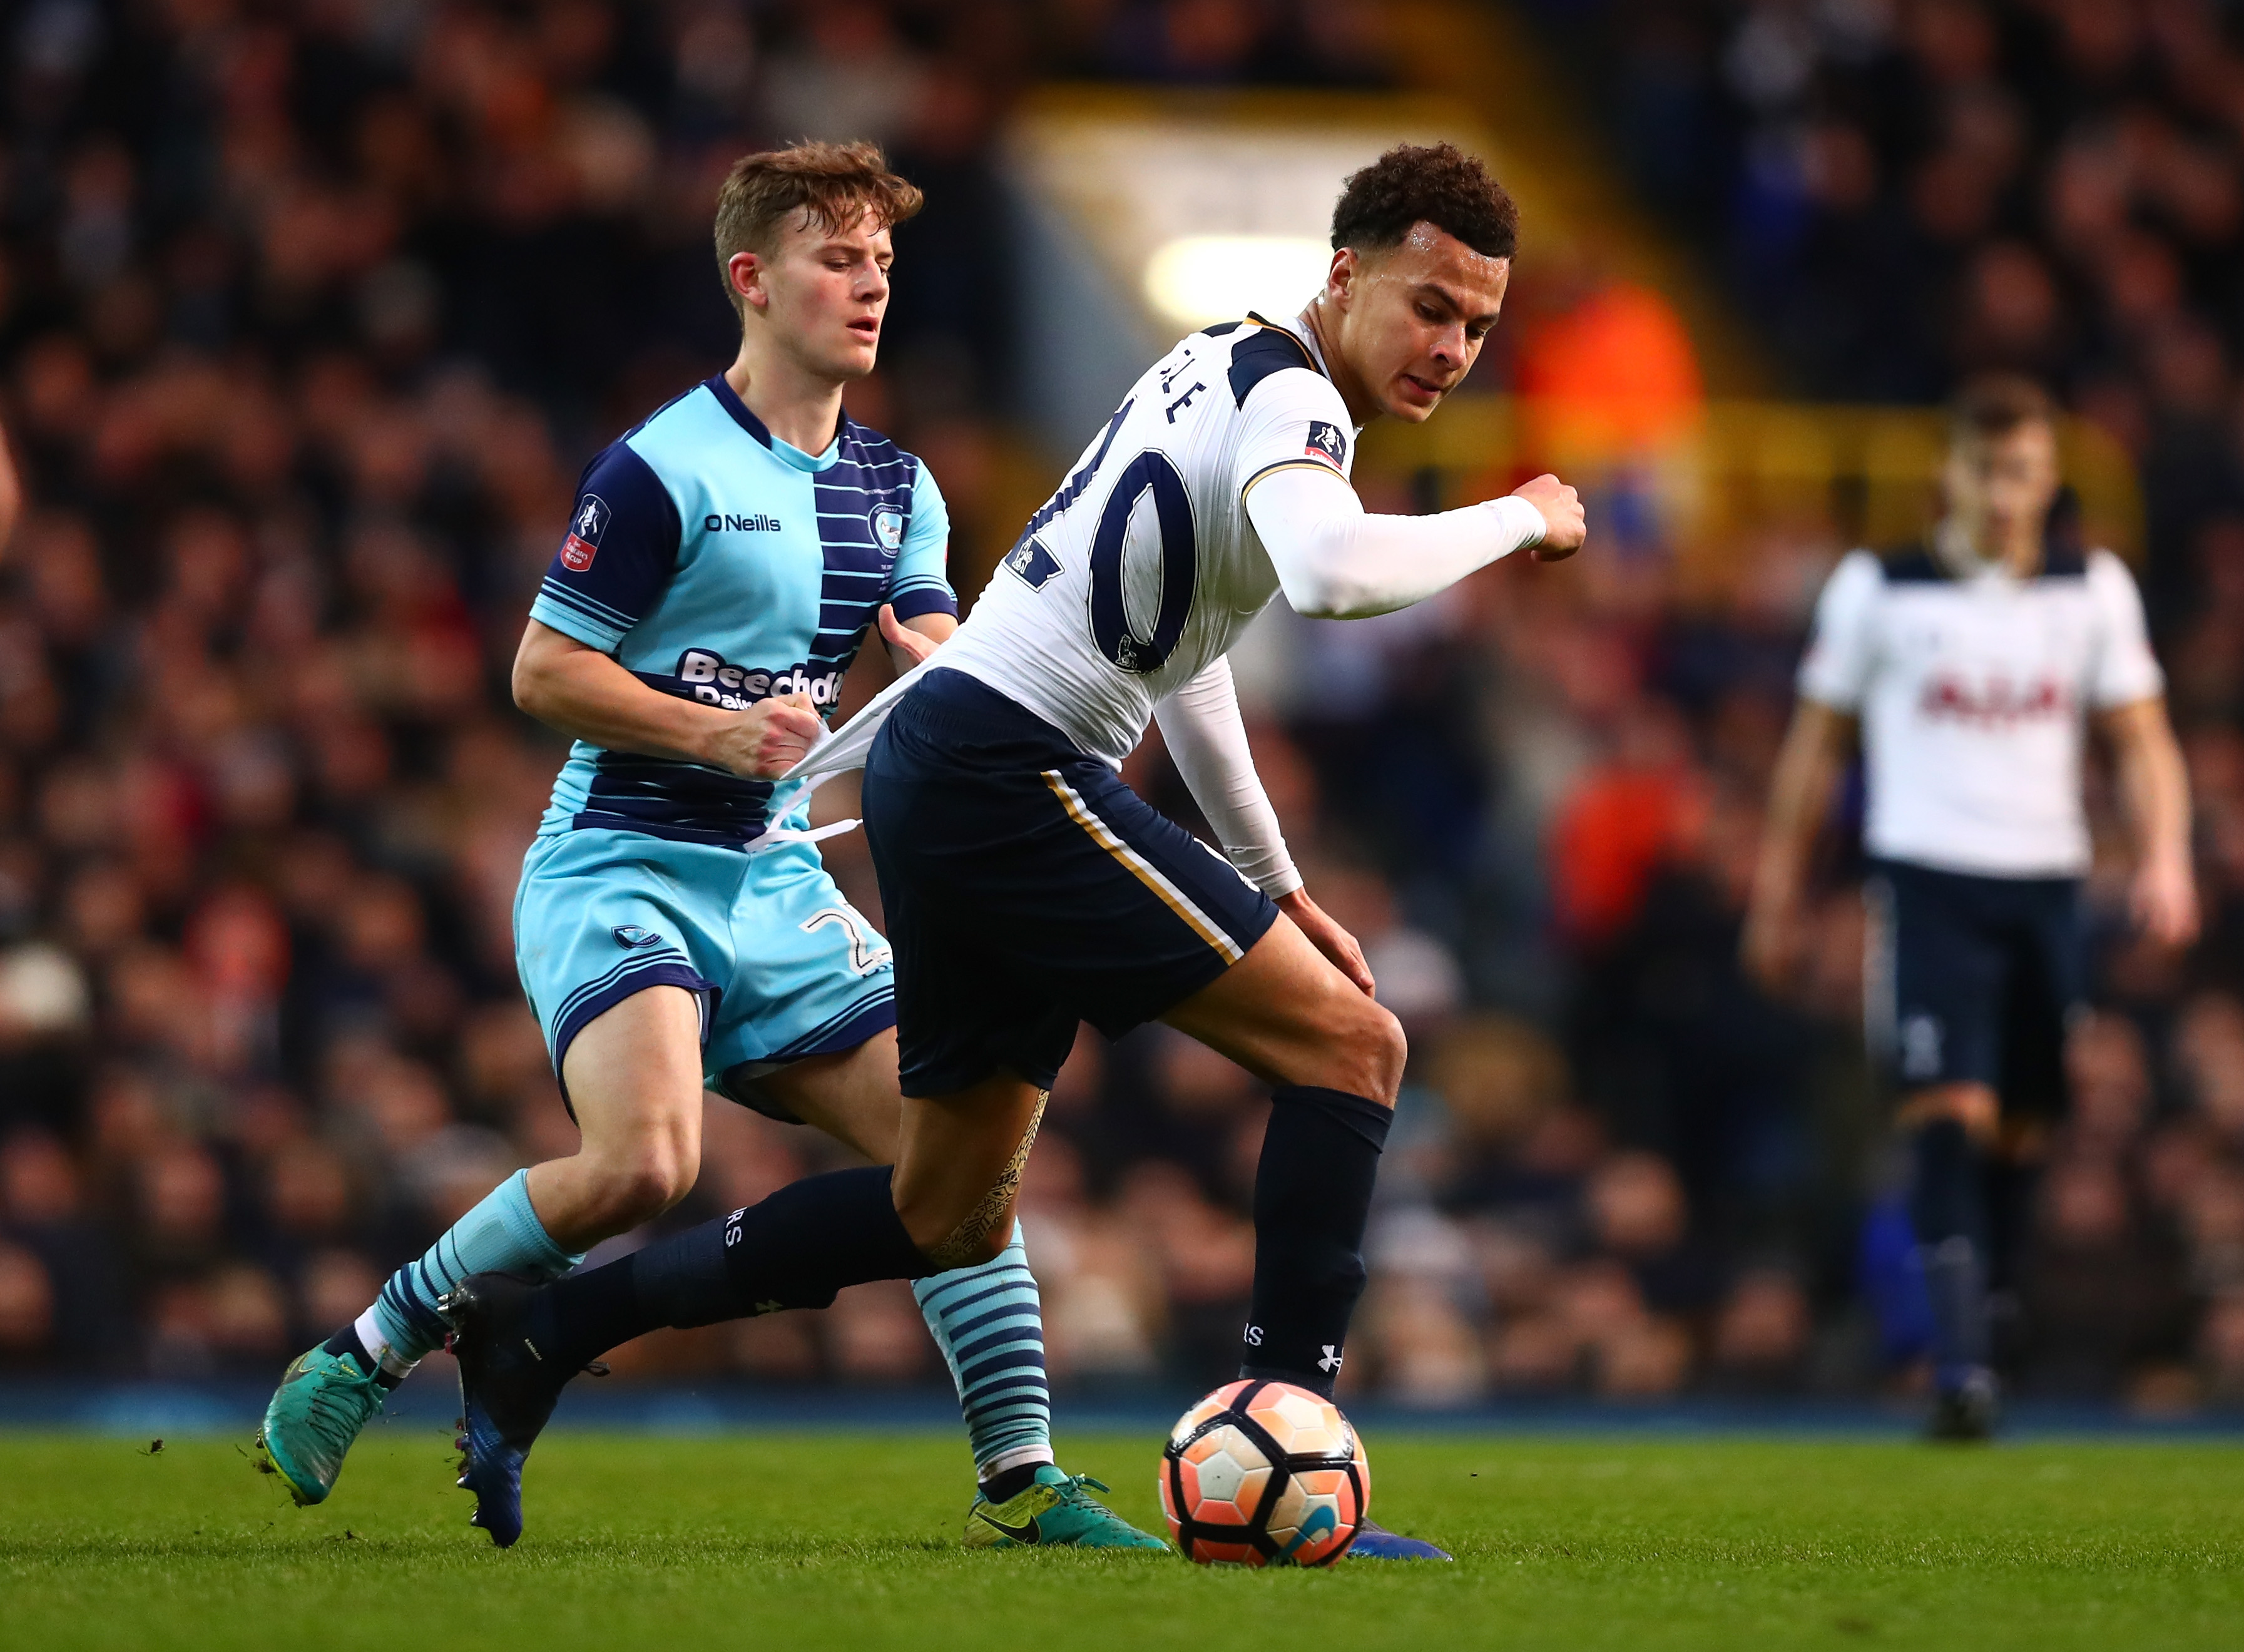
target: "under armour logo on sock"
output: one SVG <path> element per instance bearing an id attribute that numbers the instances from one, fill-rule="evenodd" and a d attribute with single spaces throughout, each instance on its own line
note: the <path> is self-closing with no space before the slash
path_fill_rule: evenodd
<path id="1" fill-rule="evenodd" d="M 758 1316 L 783 1310 L 786 1305 L 778 1300 L 757 1302 L 754 1306 L 754 1313 Z"/>
<path id="2" fill-rule="evenodd" d="M 1343 1357 L 1337 1351 L 1335 1344 L 1323 1344 L 1322 1349 L 1323 1357 L 1316 1362 L 1319 1369 L 1329 1374 L 1336 1372 L 1343 1362 Z"/>
<path id="3" fill-rule="evenodd" d="M 1261 1326 L 1250 1324 L 1245 1327 L 1244 1340 L 1249 1346 L 1261 1347 L 1263 1342 L 1263 1331 Z"/>

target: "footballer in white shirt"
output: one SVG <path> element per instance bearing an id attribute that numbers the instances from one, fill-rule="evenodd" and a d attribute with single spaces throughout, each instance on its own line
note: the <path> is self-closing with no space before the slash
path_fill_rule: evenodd
<path id="1" fill-rule="evenodd" d="M 2132 576 L 2110 551 L 2083 547 L 2060 484 L 2052 404 L 2038 385 L 2008 375 L 1972 381 L 1957 396 L 1943 481 L 1947 513 L 1926 541 L 1879 555 L 1859 550 L 1843 559 L 1824 588 L 1799 679 L 1797 710 L 1776 773 L 1743 948 L 1749 968 L 1778 986 L 1793 968 L 1806 866 L 1840 770 L 1859 741 L 1865 762 L 1871 941 L 1865 985 L 1869 1041 L 1901 1094 L 1897 1120 L 1912 1148 L 1911 1216 L 1933 1310 L 1936 1437 L 1981 1438 L 1993 1428 L 1997 1402 L 1988 1338 L 1990 1231 L 1984 1169 L 2004 1114 L 2062 1107 L 2064 1032 L 2087 993 L 2080 885 L 2092 859 L 2081 788 L 2084 748 L 2092 721 L 2108 736 L 2138 855 L 2131 898 L 2134 920 L 2160 944 L 2186 945 L 2197 931 L 2186 779 Z"/>
<path id="2" fill-rule="evenodd" d="M 956 634 L 790 775 L 808 780 L 862 760 L 864 816 L 896 957 L 904 1126 L 894 1185 L 897 1211 L 932 1259 L 979 1257 L 1009 1229 L 1012 1197 L 1048 1090 L 1083 1020 L 1112 1035 L 1158 1019 L 1206 1043 L 1275 1087 L 1254 1200 L 1258 1257 L 1240 1374 L 1331 1392 L 1364 1272 L 1360 1250 L 1367 1206 L 1406 1052 L 1400 1026 L 1376 1001 L 1360 948 L 1304 891 L 1248 753 L 1225 653 L 1277 594 L 1308 615 L 1348 619 L 1399 609 L 1518 549 L 1556 561 L 1583 543 L 1584 512 L 1573 489 L 1545 475 L 1504 498 L 1424 518 L 1367 515 L 1348 479 L 1359 429 L 1374 417 L 1423 422 L 1470 370 L 1502 308 L 1517 242 L 1517 209 L 1479 161 L 1446 146 L 1396 148 L 1348 179 L 1335 209 L 1327 282 L 1291 322 L 1245 318 L 1190 335 L 1147 370 L 1024 531 Z M 1117 771 L 1154 718 L 1226 852 L 1219 855 L 1133 795 Z M 1438 1554 L 1385 1533 L 1366 1532 L 1355 1553 Z"/>

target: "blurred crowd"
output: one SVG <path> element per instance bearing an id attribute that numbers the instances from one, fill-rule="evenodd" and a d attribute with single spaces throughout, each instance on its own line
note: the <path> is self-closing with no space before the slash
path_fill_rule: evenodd
<path id="1" fill-rule="evenodd" d="M 1772 356 L 1798 391 L 1869 402 L 1936 400 L 1962 369 L 2010 368 L 2039 376 L 2136 456 L 2150 488 L 2153 531 L 2149 594 L 2160 621 L 2178 626 L 2234 559 L 2239 480 L 2236 365 L 2244 322 L 2244 25 L 2220 0 L 1530 0 L 1571 52 L 1618 155 L 1643 194 L 1764 320 Z"/>
<path id="2" fill-rule="evenodd" d="M 796 134 L 878 138 L 931 200 L 905 230 L 882 369 L 850 405 L 928 458 L 954 505 L 957 565 L 986 567 L 1014 533 L 991 484 L 1010 345 L 1006 199 L 992 146 L 1010 99 L 1041 78 L 1355 86 L 1382 79 L 1379 8 L 1366 0 L 444 2 L 441 0 L 27 0 L 0 25 L 0 410 L 26 497 L 0 561 L 0 1373 L 264 1374 L 365 1307 L 382 1278 L 517 1165 L 572 1152 L 576 1138 L 511 969 L 511 892 L 562 748 L 507 703 L 504 670 L 585 456 L 732 354 L 733 324 L 706 250 L 715 180 L 744 148 Z M 1910 1383 L 1923 1324 L 1858 1035 L 1863 924 L 1836 845 L 1812 958 L 1782 1003 L 1748 985 L 1734 960 L 1739 915 L 1806 611 L 1836 539 L 1789 531 L 1718 599 L 1679 600 L 1653 532 L 1564 571 L 1500 566 L 1418 611 L 1347 626 L 1274 618 L 1243 665 L 1260 764 L 1315 895 L 1360 938 L 1416 1053 L 1385 1169 L 1350 1384 L 1426 1405 L 1509 1394 L 1862 1393 Z M 2074 1041 L 2075 1114 L 2019 1131 L 2008 1356 L 2030 1390 L 2180 1409 L 2244 1398 L 2244 517 L 2174 493 L 2164 456 L 2203 447 L 2190 486 L 2228 487 L 2232 409 L 2210 197 L 2234 186 L 2203 90 L 2217 56 L 2175 47 L 2186 5 L 2145 27 L 2126 95 L 2072 116 L 2054 45 L 2020 78 L 2000 53 L 2066 36 L 2024 10 L 1672 7 L 1612 8 L 1639 124 L 1665 72 L 1689 94 L 1701 228 L 1775 322 L 1774 345 L 1835 395 L 1930 396 L 1997 329 L 1932 325 L 1981 242 L 2037 269 L 2054 308 L 2043 366 L 2136 447 L 2153 479 L 2155 567 L 2179 567 L 2161 620 L 2199 797 L 2212 935 L 2187 960 L 2131 945 L 2102 873 L 2103 1006 Z M 1267 1100 L 1239 1068 L 1158 1027 L 1108 1045 L 1086 1031 L 1057 1089 L 1022 1200 L 1058 1378 L 1078 1385 L 1212 1381 L 1233 1361 L 1253 1260 L 1245 1203 Z M 1836 254 L 1824 151 L 1852 155 L 1862 211 L 1916 212 L 1916 170 L 1958 144 L 1989 206 L 1910 278 L 1909 349 L 1857 354 L 1800 332 L 1825 279 L 1867 279 Z M 648 1338 L 616 1362 L 639 1373 L 916 1384 L 942 1373 L 906 1290 L 870 1287 L 835 1308 Z M 700 1187 L 669 1221 L 696 1221 L 841 1161 L 822 1139 L 712 1101 Z M 2164 309 L 2100 308 L 2122 255 L 2053 230 L 2042 181 L 2080 173 L 2138 261 L 2165 259 Z M 1734 180 L 1781 137 L 1806 179 L 1784 240 Z M 1738 77 L 1756 30 L 1808 44 L 1789 103 L 1754 102 Z M 1933 13 L 1983 23 L 1973 76 L 1921 68 Z M 1155 736 L 1127 773 L 1167 809 L 1196 817 Z M 878 917 L 862 837 L 826 845 L 845 890 Z M 1826 87 L 1911 85 L 1910 118 Z M 2177 216 L 2164 166 L 2195 166 L 2200 217 Z"/>

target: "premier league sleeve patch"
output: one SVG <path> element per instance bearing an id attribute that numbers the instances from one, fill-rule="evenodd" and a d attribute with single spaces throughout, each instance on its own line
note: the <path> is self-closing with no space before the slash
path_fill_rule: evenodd
<path id="1" fill-rule="evenodd" d="M 562 565 L 571 572 L 582 572 L 591 565 L 612 512 L 605 502 L 598 495 L 588 493 L 580 496 L 569 534 L 559 553 Z"/>
<path id="2" fill-rule="evenodd" d="M 1305 457 L 1323 460 L 1337 470 L 1344 470 L 1347 457 L 1346 438 L 1335 425 L 1327 422 L 1313 421 L 1308 424 L 1305 450 Z"/>

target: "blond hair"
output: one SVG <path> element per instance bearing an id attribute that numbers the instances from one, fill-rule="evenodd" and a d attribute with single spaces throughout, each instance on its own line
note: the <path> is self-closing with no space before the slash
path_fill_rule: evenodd
<path id="1" fill-rule="evenodd" d="M 732 257 L 745 251 L 767 255 L 775 249 L 781 232 L 799 213 L 807 214 L 811 225 L 831 234 L 870 212 L 878 227 L 888 228 L 916 214 L 923 204 L 923 191 L 889 170 L 881 148 L 872 144 L 803 141 L 782 149 L 746 155 L 733 165 L 719 193 L 713 230 L 714 254 L 727 296 L 738 312 L 742 303 L 729 274 Z"/>

